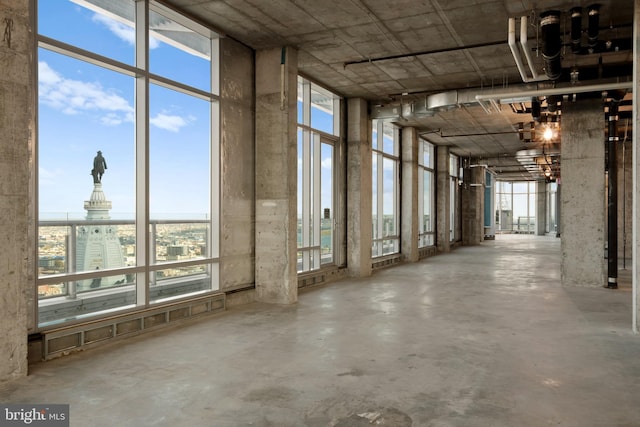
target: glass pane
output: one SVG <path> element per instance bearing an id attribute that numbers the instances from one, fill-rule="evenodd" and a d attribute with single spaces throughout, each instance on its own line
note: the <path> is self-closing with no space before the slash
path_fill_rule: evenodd
<path id="1" fill-rule="evenodd" d="M 426 232 L 433 231 L 432 216 L 432 172 L 425 172 L 423 176 L 424 182 L 423 186 L 424 190 L 424 202 L 422 216 L 422 230 Z"/>
<path id="2" fill-rule="evenodd" d="M 304 92 L 304 88 L 303 79 L 300 77 L 298 77 L 297 92 L 297 120 L 299 124 L 304 124 L 303 119 L 304 104 L 303 100 Z"/>
<path id="3" fill-rule="evenodd" d="M 321 263 L 329 263 L 333 262 L 333 221 L 334 217 L 333 200 L 333 146 L 326 144 L 322 144 L 321 149 L 321 204 L 322 208 L 321 223 Z"/>
<path id="4" fill-rule="evenodd" d="M 529 224 L 531 219 L 528 213 L 528 198 L 526 194 L 513 194 L 513 231 L 525 233 L 529 231 Z"/>
<path id="5" fill-rule="evenodd" d="M 371 252 L 372 254 L 372 258 L 379 257 L 377 256 L 382 256 L 382 241 L 378 240 L 374 240 L 372 244 L 372 248 Z"/>
<path id="6" fill-rule="evenodd" d="M 75 282 L 63 282 L 56 284 L 38 286 L 38 318 L 40 327 L 52 325 L 57 323 L 79 319 L 92 315 L 112 313 L 120 310 L 134 307 L 136 302 L 135 285 L 135 275 L 125 275 L 107 276 Z"/>
<path id="7" fill-rule="evenodd" d="M 323 90 L 321 90 L 316 86 L 312 84 L 311 93 L 311 127 L 329 134 L 334 134 L 334 128 L 333 95 Z"/>
<path id="8" fill-rule="evenodd" d="M 299 273 L 303 271 L 303 254 L 301 251 L 297 251 L 297 272 Z"/>
<path id="9" fill-rule="evenodd" d="M 55 274 L 59 274 L 72 271 L 67 265 L 68 253 L 67 245 L 71 228 L 66 225 L 66 222 L 61 221 L 59 226 L 39 226 L 38 248 L 39 252 L 38 267 L 38 276 L 41 277 Z M 56 222 L 50 221 L 48 222 L 53 224 Z M 51 291 L 55 294 L 56 291 Z"/>
<path id="10" fill-rule="evenodd" d="M 58 229 L 40 229 L 39 258 L 43 265 L 49 265 L 48 258 L 57 257 L 53 267 L 61 272 L 100 270 L 123 267 L 125 263 L 122 241 L 118 228 L 127 221 L 133 221 L 135 201 L 134 192 L 134 169 L 133 79 L 115 72 L 45 50 L 39 49 L 39 97 L 38 192 L 39 220 L 41 225 L 48 223 Z M 75 254 L 76 263 L 70 265 L 65 261 L 71 258 L 70 254 Z M 135 246 L 135 237 L 127 238 L 129 245 Z M 71 228 L 58 226 L 69 224 Z"/>
<path id="11" fill-rule="evenodd" d="M 512 190 L 512 186 L 511 182 L 499 181 L 495 184 L 497 184 L 497 192 L 502 193 L 508 193 L 510 194 Z"/>
<path id="12" fill-rule="evenodd" d="M 135 53 L 135 32 L 134 28 L 135 14 L 135 2 L 131 0 L 116 0 L 102 1 L 88 0 L 84 1 L 46 0 L 38 0 L 38 33 L 63 42 L 130 65 L 134 65 Z"/>
<path id="13" fill-rule="evenodd" d="M 184 219 L 202 220 L 210 218 L 210 144 L 209 140 L 210 128 L 210 104 L 206 101 L 158 86 L 150 85 L 150 134 L 149 167 L 150 217 L 155 220 Z"/>
<path id="14" fill-rule="evenodd" d="M 194 221 L 187 222 L 185 221 L 159 222 L 154 222 L 150 225 L 152 240 L 156 242 L 155 247 L 155 257 L 154 261 L 159 263 L 175 261 L 181 261 L 197 259 L 207 257 L 209 229 L 209 221 L 205 220 L 199 221 Z"/>
<path id="15" fill-rule="evenodd" d="M 373 152 L 372 159 L 372 233 L 373 231 L 372 238 L 375 239 L 379 238 L 378 233 L 378 159 L 379 155 Z"/>
<path id="16" fill-rule="evenodd" d="M 399 241 L 396 239 L 386 239 L 388 240 L 383 240 L 382 245 L 382 255 L 385 255 L 397 253 L 399 250 Z"/>
<path id="17" fill-rule="evenodd" d="M 378 131 L 379 121 L 377 120 L 373 120 L 372 123 L 372 147 L 374 150 L 378 149 L 379 145 L 378 136 Z"/>
<path id="18" fill-rule="evenodd" d="M 396 227 L 396 194 L 395 189 L 396 167 L 397 162 L 391 159 L 385 158 L 383 160 L 383 187 L 382 191 L 383 203 L 383 237 L 390 236 L 394 236 L 398 234 Z"/>
<path id="19" fill-rule="evenodd" d="M 150 30 L 149 37 L 149 60 L 151 72 L 206 91 L 211 91 L 211 40 L 156 12 L 149 11 Z"/>
<path id="20" fill-rule="evenodd" d="M 431 143 L 426 143 L 427 147 L 427 149 L 425 149 L 424 160 L 424 165 L 429 168 L 433 169 L 434 167 L 435 160 L 434 155 L 434 147 Z"/>
<path id="21" fill-rule="evenodd" d="M 297 168 L 298 173 L 297 176 L 297 247 L 299 248 L 303 246 L 303 237 L 302 233 L 303 229 L 302 227 L 303 221 L 303 154 L 303 131 L 298 128 Z"/>
<path id="22" fill-rule="evenodd" d="M 528 182 L 514 182 L 513 185 L 513 193 L 522 193 L 526 194 L 528 191 L 528 186 L 529 188 Z"/>
<path id="23" fill-rule="evenodd" d="M 151 282 L 149 288 L 149 298 L 151 303 L 156 303 L 163 302 L 180 297 L 196 295 L 204 292 L 213 289 L 212 278 L 212 271 L 217 271 L 218 264 L 203 264 L 185 267 L 178 267 L 168 268 L 151 273 Z M 218 277 L 216 272 L 213 277 Z"/>
<path id="24" fill-rule="evenodd" d="M 395 128 L 393 125 L 384 123 L 383 132 L 383 145 L 382 149 L 384 153 L 389 154 L 395 156 L 398 154 L 397 151 L 395 135 Z"/>
<path id="25" fill-rule="evenodd" d="M 459 172 L 458 171 L 458 157 L 454 155 L 450 155 L 449 170 L 450 177 L 451 176 L 457 177 Z"/>

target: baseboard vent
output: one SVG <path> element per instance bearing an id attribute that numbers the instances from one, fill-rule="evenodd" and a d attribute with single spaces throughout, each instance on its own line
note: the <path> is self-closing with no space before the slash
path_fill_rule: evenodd
<path id="1" fill-rule="evenodd" d="M 389 267 L 393 265 L 399 264 L 401 262 L 401 258 L 400 255 L 394 255 L 392 256 L 377 260 L 372 261 L 372 270 L 377 270 L 383 268 Z"/>
<path id="2" fill-rule="evenodd" d="M 332 267 L 321 270 L 302 274 L 298 274 L 298 287 L 301 288 L 323 284 L 347 277 L 347 272 L 346 268 L 335 267 Z"/>
<path id="3" fill-rule="evenodd" d="M 437 255 L 437 248 L 434 246 L 431 246 L 427 247 L 421 248 L 417 251 L 419 251 L 419 259 L 422 259 L 430 257 Z"/>
<path id="4" fill-rule="evenodd" d="M 119 315 L 41 332 L 42 340 L 42 359 L 48 360 L 108 342 L 121 337 L 131 336 L 164 327 L 178 321 L 224 311 L 226 307 L 225 294 L 209 295 L 175 303 L 158 306 L 132 313 Z"/>

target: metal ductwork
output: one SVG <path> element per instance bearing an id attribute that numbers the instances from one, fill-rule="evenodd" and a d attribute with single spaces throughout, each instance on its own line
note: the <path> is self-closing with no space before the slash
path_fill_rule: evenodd
<path id="1" fill-rule="evenodd" d="M 589 6 L 588 7 L 588 45 L 591 50 L 595 49 L 597 45 L 598 41 L 599 33 L 599 14 L 600 4 L 594 4 Z"/>
<path id="2" fill-rule="evenodd" d="M 545 64 L 545 73 L 549 79 L 554 80 L 559 79 L 562 73 L 561 60 L 560 56 L 562 44 L 560 33 L 560 11 L 556 10 L 550 10 L 540 14 L 540 25 L 542 45 L 542 54 Z"/>
<path id="3" fill-rule="evenodd" d="M 579 53 L 581 49 L 582 23 L 582 7 L 575 7 L 570 10 L 571 20 L 571 45 L 573 53 Z"/>

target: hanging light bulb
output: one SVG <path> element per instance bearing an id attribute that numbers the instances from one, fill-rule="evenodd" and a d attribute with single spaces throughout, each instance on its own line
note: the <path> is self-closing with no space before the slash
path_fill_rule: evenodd
<path id="1" fill-rule="evenodd" d="M 543 138 L 547 141 L 549 141 L 553 138 L 554 134 L 553 130 L 550 127 L 546 127 L 543 134 Z"/>

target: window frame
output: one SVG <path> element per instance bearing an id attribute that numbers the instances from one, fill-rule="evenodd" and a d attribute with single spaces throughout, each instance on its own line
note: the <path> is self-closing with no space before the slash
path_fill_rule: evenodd
<path id="1" fill-rule="evenodd" d="M 134 78 L 134 157 L 136 171 L 134 180 L 135 206 L 132 220 L 123 222 L 135 224 L 135 266 L 95 271 L 68 271 L 62 274 L 40 276 L 37 262 L 34 267 L 36 280 L 34 312 L 34 328 L 39 331 L 49 328 L 70 325 L 91 319 L 96 319 L 117 313 L 136 312 L 167 301 L 166 299 L 150 301 L 150 288 L 155 281 L 156 273 L 169 268 L 179 269 L 204 267 L 208 273 L 209 288 L 197 293 L 198 296 L 214 293 L 219 290 L 220 218 L 220 74 L 219 35 L 212 30 L 153 0 L 131 0 L 135 9 L 135 65 L 127 64 L 52 38 L 40 35 L 38 31 L 38 0 L 32 0 L 35 26 L 34 50 L 37 64 L 40 48 Z M 152 230 L 160 222 L 151 220 L 149 202 L 149 125 L 149 89 L 152 83 L 209 103 L 208 124 L 209 167 L 208 171 L 209 187 L 209 203 L 207 215 L 206 254 L 194 259 L 178 260 L 156 263 L 153 254 L 154 246 Z M 148 36 L 149 30 L 148 17 L 151 10 L 209 39 L 211 44 L 210 69 L 210 92 L 149 72 Z M 134 276 L 135 302 L 105 311 L 86 312 L 71 319 L 41 324 L 39 317 L 41 302 L 37 292 L 40 286 L 65 283 L 66 294 L 60 298 L 77 298 L 73 283 L 83 280 L 99 280 L 114 274 Z M 40 218 L 38 185 L 40 179 L 37 166 L 34 171 L 35 195 L 34 236 L 38 236 L 42 226 L 61 226 L 55 221 L 47 221 Z M 66 244 L 66 263 L 71 265 L 75 250 L 75 224 L 71 224 L 72 229 Z M 171 301 L 185 300 L 194 297 L 193 292 L 172 296 Z M 34 163 L 39 166 L 39 137 L 36 131 L 35 154 Z M 36 125 L 38 121 L 40 101 L 36 92 Z M 35 259 L 40 259 L 40 251 L 35 243 Z M 123 220 L 109 220 L 113 224 L 122 224 Z M 34 81 L 39 82 L 37 70 Z"/>
<path id="2" fill-rule="evenodd" d="M 400 253 L 400 175 L 401 171 L 400 150 L 400 127 L 384 120 L 375 119 L 371 121 L 372 130 L 371 134 L 372 142 L 372 179 L 373 183 L 372 190 L 372 238 L 371 255 L 373 259 Z M 385 189 L 384 184 L 385 162 L 392 165 L 391 200 L 390 205 L 393 212 L 392 224 L 394 233 L 385 234 L 385 216 L 384 212 L 385 206 Z M 389 132 L 391 136 L 391 150 L 385 145 L 385 136 Z M 382 221 L 377 220 L 382 217 Z"/>

